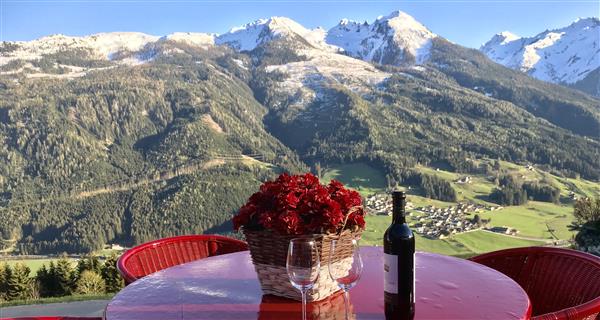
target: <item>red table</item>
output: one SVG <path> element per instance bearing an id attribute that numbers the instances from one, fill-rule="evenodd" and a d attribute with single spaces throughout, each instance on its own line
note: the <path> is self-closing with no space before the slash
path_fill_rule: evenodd
<path id="1" fill-rule="evenodd" d="M 159 320 L 181 319 L 301 319 L 299 302 L 272 296 L 263 296 L 248 251 L 203 259 L 163 270 L 136 281 L 119 292 L 106 308 L 106 320 L 128 319 Z M 529 319 L 531 312 L 531 305 L 527 295 L 517 283 L 497 271 L 466 260 L 419 251 L 416 255 L 416 319 Z M 360 247 L 364 265 L 363 275 L 357 286 L 350 291 L 352 311 L 357 319 L 384 319 L 382 247 Z M 325 300 L 308 305 L 308 312 L 313 318 L 328 319 L 344 319 L 343 295 L 337 294 Z"/>

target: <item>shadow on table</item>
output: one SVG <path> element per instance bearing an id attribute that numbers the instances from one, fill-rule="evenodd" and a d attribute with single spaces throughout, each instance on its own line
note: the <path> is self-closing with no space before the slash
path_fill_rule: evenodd
<path id="1" fill-rule="evenodd" d="M 272 295 L 263 295 L 259 310 L 258 319 L 263 320 L 298 319 L 302 319 L 302 307 L 301 302 L 294 300 Z M 307 319 L 345 319 L 345 307 L 343 293 L 340 291 L 329 297 L 324 300 L 308 303 L 307 308 Z M 349 319 L 357 319 L 353 312 L 353 307 L 350 303 L 350 312 Z"/>

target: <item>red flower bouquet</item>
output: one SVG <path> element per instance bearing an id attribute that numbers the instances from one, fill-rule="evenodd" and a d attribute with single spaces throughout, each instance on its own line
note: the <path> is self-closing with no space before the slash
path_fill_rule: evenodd
<path id="1" fill-rule="evenodd" d="M 327 185 L 322 185 L 314 175 L 309 173 L 301 175 L 282 174 L 274 181 L 265 182 L 256 193 L 252 195 L 233 220 L 235 230 L 242 230 L 248 243 L 250 252 L 264 294 L 271 294 L 300 300 L 300 294 L 289 282 L 286 267 L 286 261 L 289 241 L 294 238 L 307 236 L 313 238 L 317 245 L 320 257 L 321 265 L 328 265 L 329 258 L 336 264 L 347 264 L 352 258 L 351 241 L 339 241 L 349 246 L 343 250 L 336 251 L 335 255 L 330 256 L 329 252 L 332 239 L 351 239 L 359 237 L 365 227 L 364 210 L 361 204 L 361 196 L 356 192 L 345 188 L 340 182 L 333 180 Z M 307 297 L 309 301 L 317 301 L 323 299 L 340 289 L 327 273 L 327 268 L 321 268 L 321 273 Z"/>
<path id="2" fill-rule="evenodd" d="M 260 191 L 253 194 L 233 219 L 234 229 L 237 230 L 241 227 L 251 230 L 271 230 L 282 235 L 300 235 L 309 234 L 340 233 L 346 229 L 354 230 L 363 229 L 365 225 L 364 214 L 359 193 L 345 188 L 339 181 L 333 180 L 327 185 L 322 185 L 317 177 L 309 173 L 302 175 L 291 175 L 284 173 L 275 180 L 266 182 L 260 187 Z"/>

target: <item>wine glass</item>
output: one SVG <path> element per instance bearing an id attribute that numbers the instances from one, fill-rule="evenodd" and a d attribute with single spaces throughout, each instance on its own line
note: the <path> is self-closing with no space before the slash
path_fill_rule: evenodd
<path id="1" fill-rule="evenodd" d="M 318 278 L 320 270 L 320 262 L 317 244 L 313 238 L 297 238 L 290 240 L 288 251 L 286 266 L 287 271 L 291 284 L 301 292 L 302 298 L 302 319 L 306 320 L 306 317 L 307 291 L 313 287 Z"/>
<path id="2" fill-rule="evenodd" d="M 335 239 L 331 241 L 329 261 L 328 267 L 330 276 L 344 292 L 345 312 L 345 318 L 349 320 L 349 290 L 356 285 L 361 276 L 363 268 L 363 263 L 360 254 L 358 240 L 350 238 L 350 239 Z M 351 246 L 352 256 L 335 261 L 334 258 L 338 253 L 346 251 L 347 246 Z"/>

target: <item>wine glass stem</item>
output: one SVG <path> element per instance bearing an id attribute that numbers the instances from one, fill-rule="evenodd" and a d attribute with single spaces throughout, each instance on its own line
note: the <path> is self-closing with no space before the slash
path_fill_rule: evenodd
<path id="1" fill-rule="evenodd" d="M 304 289 L 301 290 L 302 300 L 302 320 L 306 320 L 307 318 L 306 311 L 307 299 L 306 294 L 307 296 L 307 289 L 302 288 Z"/>
<path id="2" fill-rule="evenodd" d="M 345 311 L 345 319 L 348 320 L 349 320 L 349 292 L 347 289 L 343 289 L 344 293 Z"/>

